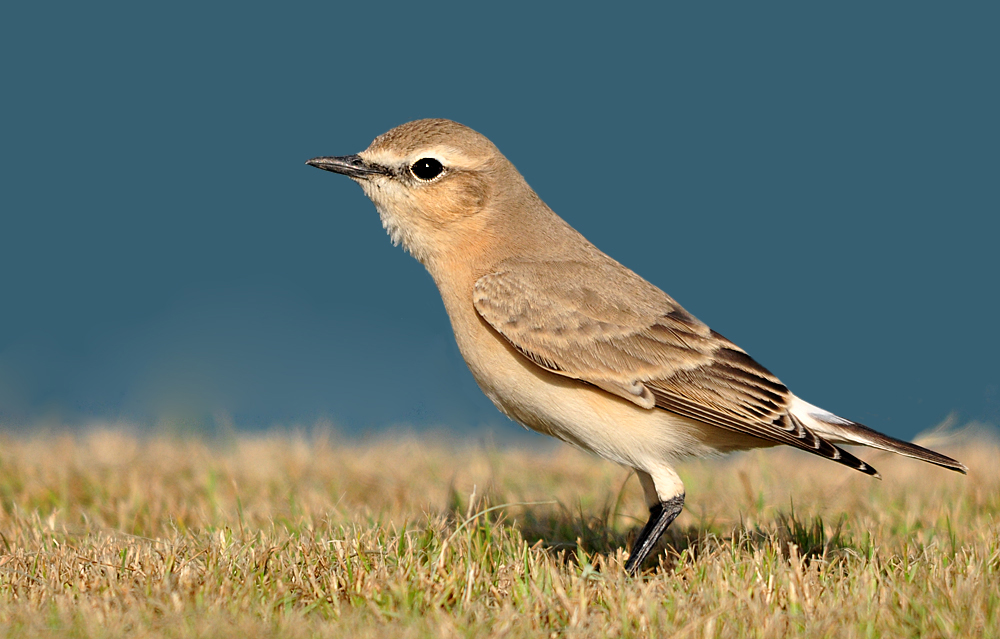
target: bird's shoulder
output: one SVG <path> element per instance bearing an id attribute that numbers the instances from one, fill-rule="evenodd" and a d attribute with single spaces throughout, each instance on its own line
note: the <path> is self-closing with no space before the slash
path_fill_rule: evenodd
<path id="1" fill-rule="evenodd" d="M 518 351 L 546 370 L 586 381 L 651 409 L 655 401 L 643 382 L 672 377 L 681 371 L 707 365 L 719 345 L 719 337 L 661 290 L 610 258 L 575 260 L 509 260 L 475 281 L 472 300 L 478 314 Z"/>
<path id="2" fill-rule="evenodd" d="M 537 332 L 556 331 L 560 334 L 580 330 L 594 338 L 619 336 L 641 330 L 656 323 L 662 317 L 671 315 L 693 332 L 709 335 L 708 327 L 692 316 L 667 294 L 629 269 L 603 254 L 575 259 L 514 259 L 501 262 L 475 282 L 473 289 L 473 301 L 479 314 L 516 329 L 523 320 L 531 319 Z"/>

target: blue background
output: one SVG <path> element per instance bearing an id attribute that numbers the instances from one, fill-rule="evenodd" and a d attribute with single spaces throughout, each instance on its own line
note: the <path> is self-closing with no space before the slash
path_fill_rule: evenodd
<path id="1" fill-rule="evenodd" d="M 597 7 L 558 10 L 528 4 L 358 3 L 240 3 L 7 4 L 0 12 L 3 88 L 0 100 L 0 423 L 9 427 L 97 420 L 232 422 L 246 428 L 329 419 L 349 430 L 400 424 L 512 428 L 479 392 L 459 356 L 435 286 L 419 264 L 387 241 L 374 209 L 354 183 L 303 165 L 310 156 L 358 153 L 377 133 L 422 116 L 455 118 L 489 136 L 552 207 L 598 246 L 671 294 L 694 314 L 750 352 L 807 401 L 905 438 L 958 411 L 962 418 L 1000 422 L 997 274 L 1000 78 L 997 4 L 870 3 Z"/>

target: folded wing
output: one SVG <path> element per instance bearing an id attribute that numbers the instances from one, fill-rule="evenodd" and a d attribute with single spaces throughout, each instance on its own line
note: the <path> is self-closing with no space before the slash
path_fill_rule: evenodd
<path id="1" fill-rule="evenodd" d="M 662 409 L 723 429 L 802 449 L 841 463 L 871 475 L 878 475 L 873 468 L 815 433 L 789 410 L 794 397 L 780 381 L 733 343 L 708 328 L 660 290 L 604 255 L 590 262 L 511 261 L 475 282 L 473 304 L 482 318 L 524 356 L 546 370 L 594 385 L 648 409 Z"/>

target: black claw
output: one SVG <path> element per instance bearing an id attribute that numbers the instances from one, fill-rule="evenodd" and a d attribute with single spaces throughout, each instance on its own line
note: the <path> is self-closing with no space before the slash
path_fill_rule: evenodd
<path id="1" fill-rule="evenodd" d="M 638 535 L 629 558 L 624 568 L 631 576 L 635 576 L 661 536 L 682 510 L 685 495 L 681 494 L 650 508 L 650 518 Z"/>

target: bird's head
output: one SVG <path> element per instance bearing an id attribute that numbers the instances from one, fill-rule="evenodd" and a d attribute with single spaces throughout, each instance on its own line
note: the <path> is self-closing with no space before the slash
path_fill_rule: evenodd
<path id="1" fill-rule="evenodd" d="M 335 157 L 318 157 L 307 161 L 309 165 L 348 176 L 361 185 L 378 210 L 382 222 L 394 243 L 401 244 L 423 263 L 443 252 L 451 253 L 488 230 L 491 204 L 504 192 L 527 186 L 513 167 L 486 137 L 463 125 L 445 119 L 424 119 L 403 124 L 377 137 L 367 149 L 355 155 Z"/>

